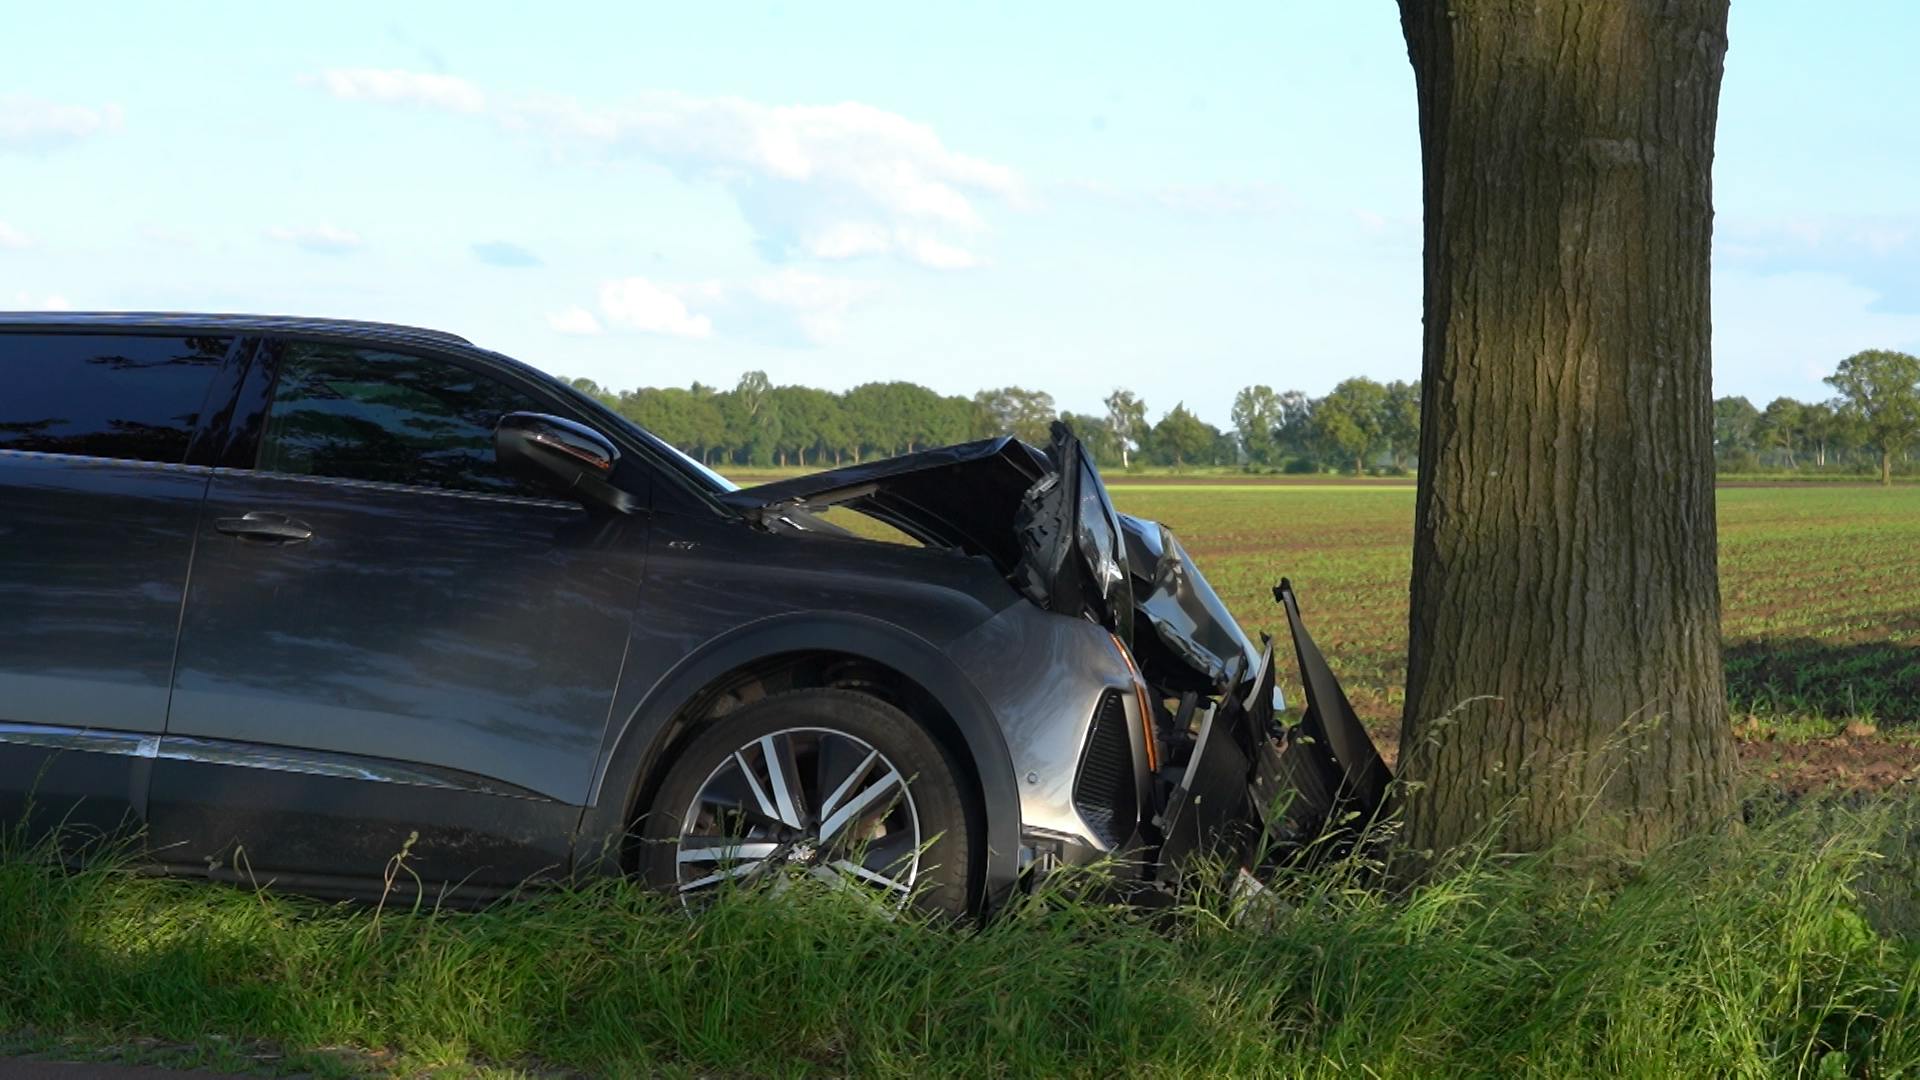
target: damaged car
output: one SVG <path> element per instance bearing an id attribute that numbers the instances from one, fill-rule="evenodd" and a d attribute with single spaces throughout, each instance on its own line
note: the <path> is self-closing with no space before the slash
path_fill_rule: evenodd
<path id="1" fill-rule="evenodd" d="M 1274 641 L 1249 639 L 1169 529 L 1116 511 L 1090 455 L 1064 425 L 1040 448 L 1003 436 L 740 488 L 563 381 L 446 333 L 377 324 L 261 316 L 0 314 L 0 520 L 0 820 L 16 835 L 139 835 L 144 857 L 166 871 L 345 897 L 417 891 L 480 901 L 540 880 L 624 872 L 692 900 L 734 883 L 800 876 L 943 912 L 984 912 L 1057 867 L 1111 858 L 1141 888 L 1169 885 L 1200 856 L 1238 865 L 1304 844 L 1383 805 L 1390 776 L 1305 629 L 1290 586 L 1275 588 L 1306 699 L 1297 715 L 1280 700 Z"/>

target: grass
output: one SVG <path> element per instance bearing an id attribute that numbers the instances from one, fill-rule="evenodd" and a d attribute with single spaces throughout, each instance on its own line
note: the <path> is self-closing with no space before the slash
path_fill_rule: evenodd
<path id="1" fill-rule="evenodd" d="M 1500 859 L 1482 850 L 1409 892 L 1386 890 L 1360 866 L 1325 878 L 1285 879 L 1255 905 L 1202 896 L 1151 917 L 1054 894 L 1025 902 L 983 931 L 882 918 L 837 896 L 738 893 L 696 919 L 621 881 L 557 891 L 469 915 L 345 906 L 141 876 L 108 860 L 74 871 L 28 853 L 0 854 L 0 1048 L 318 1073 L 689 1075 L 1849 1076 L 1920 1075 L 1920 800 L 1764 800 L 1749 827 L 1687 842 L 1635 865 L 1569 871 L 1550 855 Z M 1722 572 L 1731 692 L 1743 720 L 1790 739 L 1816 739 L 1851 721 L 1920 737 L 1920 587 L 1909 567 L 1920 540 L 1920 488 L 1724 489 L 1720 495 Z M 1381 722 L 1396 713 L 1402 673 L 1412 489 L 1207 482 L 1117 485 L 1120 508 L 1171 524 L 1249 629 L 1278 627 L 1267 589 L 1283 573 L 1295 580 L 1317 637 L 1364 713 Z"/>
<path id="2" fill-rule="evenodd" d="M 1764 810 L 1755 825 L 1672 848 L 1597 885 L 1541 856 L 1502 859 L 1475 852 L 1422 886 L 1399 894 L 1374 888 L 1365 871 L 1281 881 L 1269 896 L 1236 902 L 1209 896 L 1153 917 L 1072 899 L 1063 891 L 1026 901 L 984 931 L 889 918 L 828 894 L 735 892 L 696 920 L 619 881 L 464 915 L 348 907 L 142 877 L 108 863 L 75 872 L 19 855 L 0 862 L 0 1027 L 20 1046 L 109 1049 L 143 1039 L 173 1048 L 173 1061 L 256 1062 L 279 1071 L 475 1074 L 554 1070 L 592 1075 L 1155 1076 L 1894 1076 L 1920 1069 L 1920 941 L 1915 936 L 1910 838 L 1920 826 L 1920 805 L 1879 802 Z"/>

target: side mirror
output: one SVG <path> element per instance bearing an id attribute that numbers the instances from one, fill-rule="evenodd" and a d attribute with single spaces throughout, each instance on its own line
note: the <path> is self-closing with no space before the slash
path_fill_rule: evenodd
<path id="1" fill-rule="evenodd" d="M 609 483 L 620 454 L 618 449 L 606 436 L 584 425 L 552 415 L 516 411 L 502 416 L 493 433 L 496 457 L 501 466 L 589 504 L 627 513 L 634 509 L 632 497 Z"/>

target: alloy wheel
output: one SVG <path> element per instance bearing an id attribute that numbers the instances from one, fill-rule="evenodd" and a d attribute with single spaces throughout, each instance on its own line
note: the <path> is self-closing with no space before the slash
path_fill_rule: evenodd
<path id="1" fill-rule="evenodd" d="M 797 726 L 757 737 L 721 761 L 702 783 L 684 817 L 677 853 L 677 893 L 688 901 L 725 883 L 810 877 L 838 886 L 854 886 L 892 905 L 906 904 L 920 875 L 924 839 L 907 778 L 884 754 L 859 737 L 827 728 Z"/>

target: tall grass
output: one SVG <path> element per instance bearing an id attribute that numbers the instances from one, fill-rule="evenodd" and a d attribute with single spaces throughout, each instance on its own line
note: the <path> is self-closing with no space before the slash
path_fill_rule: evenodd
<path id="1" fill-rule="evenodd" d="M 1262 897 L 1200 899 L 1148 916 L 1049 892 L 979 930 L 884 917 L 832 894 L 735 892 L 695 918 L 624 882 L 606 882 L 463 914 L 342 906 L 142 876 L 112 864 L 71 871 L 26 855 L 0 860 L 0 1031 L 99 1044 L 141 1037 L 199 1046 L 258 1039 L 295 1051 L 347 1045 L 384 1051 L 379 1068 L 518 1066 L 619 1074 L 1500 1076 L 1889 1076 L 1920 1071 L 1920 956 L 1910 920 L 1914 868 L 1905 846 L 1920 812 L 1880 804 L 1771 811 L 1748 828 L 1671 848 L 1603 885 L 1561 872 L 1547 857 L 1497 858 L 1481 852 L 1414 889 L 1387 893 L 1342 873 L 1282 881 Z"/>

